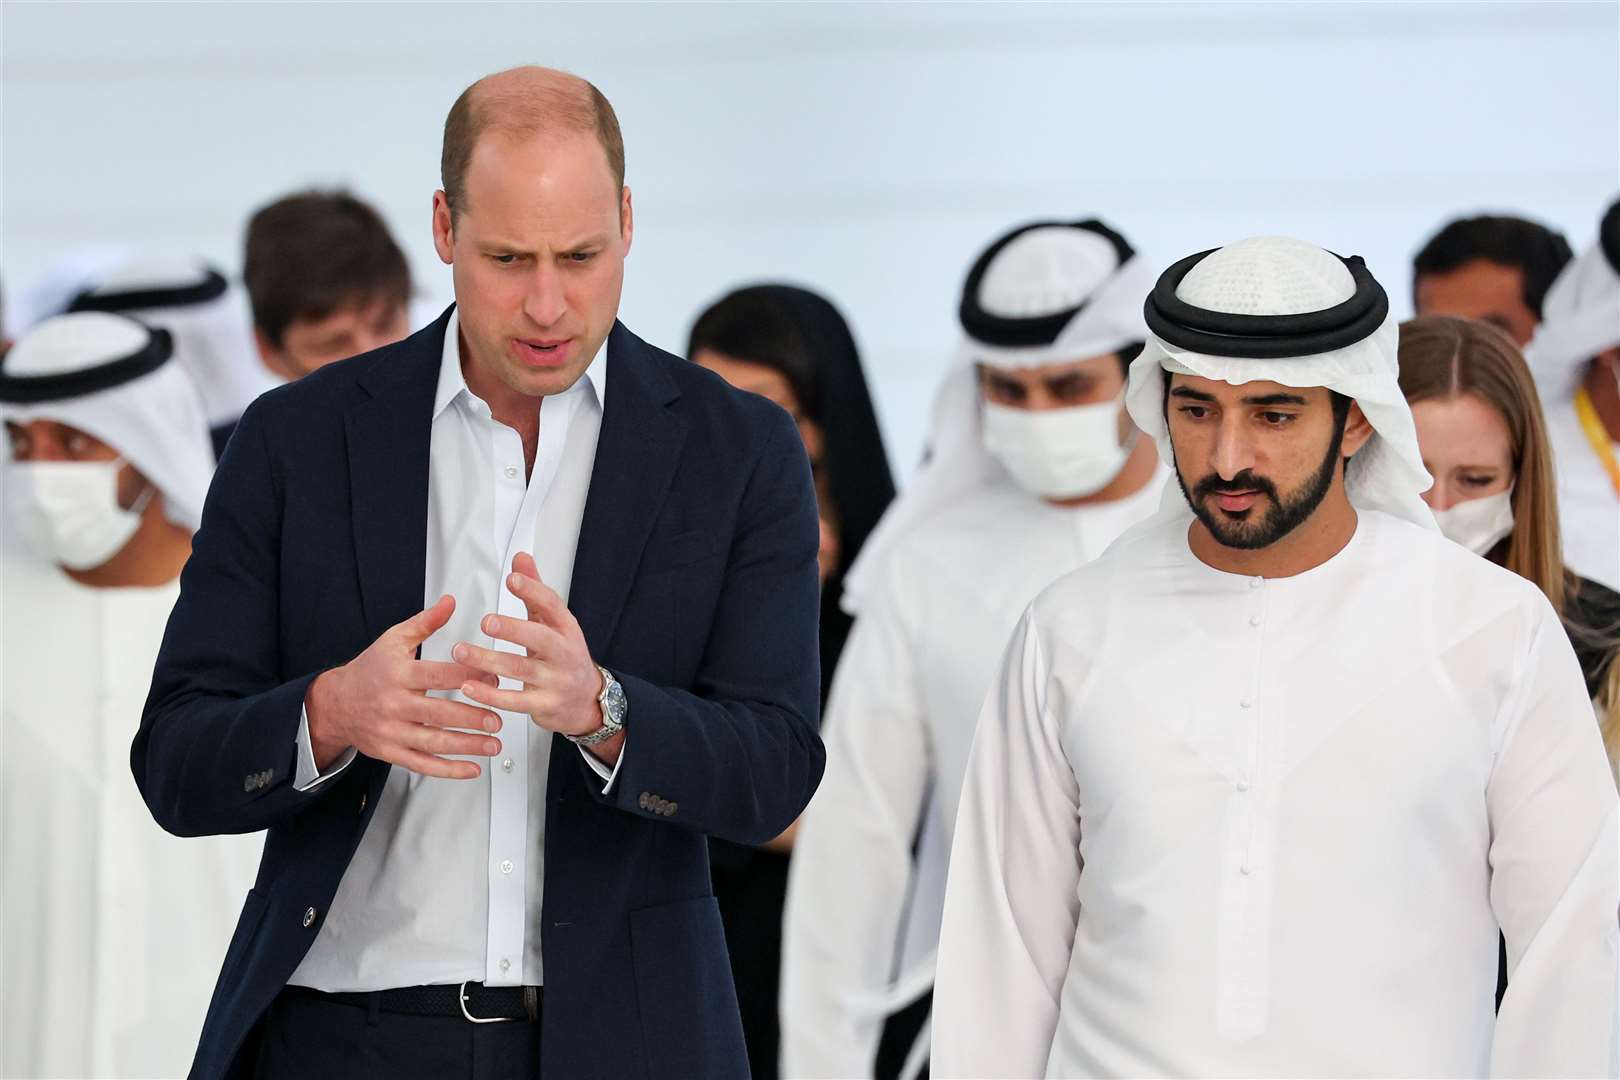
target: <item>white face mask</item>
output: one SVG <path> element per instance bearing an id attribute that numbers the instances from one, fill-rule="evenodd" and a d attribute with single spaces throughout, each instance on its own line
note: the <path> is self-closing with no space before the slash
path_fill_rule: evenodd
<path id="1" fill-rule="evenodd" d="M 122 509 L 117 500 L 117 479 L 123 460 L 102 462 L 7 462 L 3 498 L 7 516 L 17 524 L 26 542 L 41 558 L 73 570 L 88 570 L 106 563 L 123 548 L 140 526 L 141 516 L 155 489 L 149 485 L 131 509 Z"/>
<path id="2" fill-rule="evenodd" d="M 1511 500 L 1512 487 L 1504 491 L 1480 498 L 1457 503 L 1444 510 L 1434 512 L 1441 531 L 1446 537 L 1479 555 L 1485 555 L 1502 539 L 1511 533 L 1514 523 Z"/>
<path id="3" fill-rule="evenodd" d="M 1109 402 L 1037 411 L 1013 408 L 988 402 L 984 403 L 984 445 L 1007 469 L 1019 486 L 1043 498 L 1072 498 L 1096 494 L 1118 475 L 1132 447 L 1119 444 L 1119 422 L 1121 397 Z"/>

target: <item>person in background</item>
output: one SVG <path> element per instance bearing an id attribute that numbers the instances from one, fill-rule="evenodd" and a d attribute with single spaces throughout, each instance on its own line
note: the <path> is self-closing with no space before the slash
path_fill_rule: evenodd
<path id="1" fill-rule="evenodd" d="M 1556 467 L 1564 561 L 1578 574 L 1620 591 L 1620 202 L 1614 202 L 1600 220 L 1598 241 L 1567 267 L 1548 293 L 1545 320 L 1525 352 L 1540 393 Z"/>
<path id="2" fill-rule="evenodd" d="M 295 380 L 331 362 L 370 351 L 404 338 L 409 330 L 408 309 L 412 286 L 408 262 L 377 210 L 345 190 L 311 191 L 285 196 L 257 210 L 249 220 L 244 247 L 243 280 L 250 301 L 255 345 L 266 368 L 280 379 Z"/>
<path id="3" fill-rule="evenodd" d="M 782 1072 L 789 1077 L 915 1076 L 926 1059 L 929 1000 L 945 871 L 961 778 L 978 710 L 1017 614 L 1051 580 L 1099 555 L 1118 535 L 1157 506 L 1166 477 L 1153 448 L 1124 415 L 1125 368 L 1146 335 L 1140 309 L 1152 272 L 1120 234 L 1098 220 L 1029 223 L 1003 235 L 977 256 L 959 299 L 962 350 L 941 391 L 930 439 L 931 457 L 912 487 L 894 504 L 845 583 L 844 600 L 858 615 L 829 697 L 824 722 L 829 758 L 824 787 L 804 815 L 789 872 L 781 998 Z"/>
<path id="4" fill-rule="evenodd" d="M 258 363 L 250 337 L 247 306 L 243 290 L 231 285 L 219 270 L 199 259 L 132 256 L 99 274 L 69 302 L 69 312 L 95 311 L 122 314 L 169 333 L 173 342 L 174 358 L 198 390 L 217 458 L 246 405 L 278 382 Z"/>
<path id="5" fill-rule="evenodd" d="M 127 750 L 199 517 L 214 462 L 198 395 L 171 354 L 167 335 L 115 314 L 83 313 L 49 318 L 24 335 L 0 362 L 0 414 L 6 430 L 3 563 L 5 676 L 0 686 L 0 851 L 4 989 L 0 1018 L 0 1076 L 178 1076 L 185 1072 L 210 994 L 209 967 L 230 938 L 240 900 L 253 882 L 261 838 L 244 834 L 188 843 L 166 834 L 147 816 L 127 767 Z"/>
<path id="6" fill-rule="evenodd" d="M 1401 324 L 1399 346 L 1400 386 L 1412 410 L 1424 463 L 1435 483 L 1423 496 L 1447 537 L 1536 584 L 1561 616 L 1595 704 L 1611 768 L 1620 768 L 1620 666 L 1614 662 L 1620 646 L 1620 593 L 1571 573 L 1562 559 L 1553 456 L 1535 385 L 1521 352 L 1504 331 L 1482 322 L 1446 316 L 1427 316 Z"/>
<path id="7" fill-rule="evenodd" d="M 1573 256 L 1565 236 L 1536 222 L 1512 215 L 1483 215 L 1452 220 L 1431 237 L 1414 257 L 1412 271 L 1414 305 L 1417 315 L 1448 314 L 1480 319 L 1500 326 L 1522 348 L 1530 339 L 1543 316 L 1543 305 L 1550 286 Z"/>
<path id="8" fill-rule="evenodd" d="M 766 284 L 736 289 L 710 306 L 695 320 L 686 356 L 738 388 L 757 393 L 785 408 L 795 419 L 812 467 L 820 522 L 819 572 L 821 581 L 820 644 L 823 700 L 853 621 L 838 603 L 846 574 L 896 492 L 873 404 L 850 327 L 834 305 L 812 291 L 788 285 Z M 711 841 L 711 869 L 725 930 L 754 1080 L 777 1076 L 778 1045 L 777 996 L 788 864 L 795 828 L 791 829 L 757 849 L 719 840 Z"/>

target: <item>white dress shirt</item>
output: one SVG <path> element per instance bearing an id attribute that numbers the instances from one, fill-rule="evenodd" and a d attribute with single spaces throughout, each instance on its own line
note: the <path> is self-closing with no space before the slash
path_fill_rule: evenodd
<path id="1" fill-rule="evenodd" d="M 393 767 L 363 839 L 345 871 L 327 918 L 289 983 L 334 992 L 481 981 L 488 985 L 542 984 L 540 924 L 544 870 L 545 791 L 553 737 L 524 714 L 502 711 L 501 755 L 485 760 L 477 780 L 431 778 Z M 485 635 L 479 625 L 487 613 L 526 619 L 526 608 L 504 585 L 516 552 L 532 552 L 542 580 L 567 600 L 606 394 L 607 363 L 605 345 L 570 390 L 543 399 L 533 474 L 528 476 L 518 431 L 497 421 L 465 384 L 459 352 L 458 317 L 453 312 L 448 322 L 431 428 L 424 607 L 449 592 L 457 602 L 449 622 L 423 644 L 422 660 L 448 661 L 460 640 L 513 653 L 520 647 Z M 341 771 L 354 758 L 352 750 L 317 777 L 305 721 L 300 731 L 297 787 L 309 789 Z M 615 774 L 579 747 L 586 760 L 609 786 Z M 466 702 L 458 690 L 433 695 Z M 520 688 L 504 678 L 502 688 Z"/>
<path id="2" fill-rule="evenodd" d="M 1011 485 L 985 489 L 904 539 L 869 605 L 861 614 L 841 657 L 822 729 L 829 759 L 821 786 L 801 820 L 789 872 L 780 1014 L 783 1072 L 791 1077 L 869 1077 L 886 1017 L 930 987 L 957 800 L 977 715 L 1018 617 L 1044 586 L 1101 554 L 1121 532 L 1155 512 L 1169 471 L 1162 469 L 1141 490 L 1117 501 L 1071 508 L 1054 507 Z"/>
<path id="3" fill-rule="evenodd" d="M 1326 563 L 1291 578 L 1249 578 L 1216 571 L 1190 553 L 1187 513 L 1164 512 L 1122 538 L 1101 558 L 1041 594 L 1019 628 L 980 720 L 958 814 L 933 1003 L 934 1076 L 1614 1076 L 1617 1065 L 1617 906 L 1620 902 L 1618 804 L 1577 664 L 1557 615 L 1531 584 L 1412 524 L 1364 510 L 1351 543 Z M 1493 1015 L 1499 925 L 1506 935 L 1510 983 L 1499 1015 Z"/>

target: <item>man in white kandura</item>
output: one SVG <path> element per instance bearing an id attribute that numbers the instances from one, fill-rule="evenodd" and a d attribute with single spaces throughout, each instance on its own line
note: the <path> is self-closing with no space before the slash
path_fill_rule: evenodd
<path id="1" fill-rule="evenodd" d="M 1167 474 L 1124 411 L 1125 374 L 1146 335 L 1140 304 L 1153 272 L 1120 235 L 1096 220 L 1025 225 L 998 239 L 978 258 L 965 283 L 959 314 L 966 339 L 936 407 L 929 462 L 905 495 L 892 507 L 847 579 L 845 601 L 859 616 L 831 689 L 824 727 L 830 760 L 822 788 L 802 820 L 790 872 L 781 1003 L 783 1073 L 792 1077 L 914 1076 L 927 1053 L 926 1018 L 952 825 L 972 731 L 1002 647 L 1028 602 L 1048 583 L 1100 554 L 1122 531 L 1153 513 Z"/>
<path id="2" fill-rule="evenodd" d="M 1616 799 L 1577 663 L 1556 615 L 1536 587 L 1441 537 L 1418 495 L 1430 485 L 1397 381 L 1396 332 L 1383 291 L 1362 264 L 1292 239 L 1253 239 L 1189 257 L 1167 269 L 1147 301 L 1148 345 L 1133 366 L 1127 405 L 1175 469 L 1182 496 L 1036 599 L 1017 629 L 978 725 L 958 817 L 936 975 L 933 1076 L 1614 1076 L 1617 1068 L 1617 906 L 1620 896 Z M 1505 934 L 1510 984 L 1494 1017 L 1498 928 Z"/>
<path id="3" fill-rule="evenodd" d="M 5 658 L 0 700 L 0 1076 L 179 1076 L 188 1065 L 212 987 L 209 969 L 230 939 L 242 897 L 253 883 L 263 838 L 250 834 L 183 840 L 165 833 L 148 817 L 128 767 L 128 751 L 215 463 L 199 395 L 171 351 L 167 334 L 118 315 L 92 312 L 51 317 L 25 334 L 0 362 L 0 414 L 8 436 L 0 487 L 5 512 L 0 534 L 0 631 Z"/>
<path id="4" fill-rule="evenodd" d="M 1575 573 L 1620 591 L 1620 200 L 1616 200 L 1600 220 L 1598 242 L 1566 267 L 1547 294 L 1543 321 L 1525 352 L 1538 384 L 1555 459 L 1565 562 Z"/>

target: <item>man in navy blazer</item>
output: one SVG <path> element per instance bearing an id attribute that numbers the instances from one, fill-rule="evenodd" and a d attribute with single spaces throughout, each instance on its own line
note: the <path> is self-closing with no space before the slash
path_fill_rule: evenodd
<path id="1" fill-rule="evenodd" d="M 457 305 L 420 333 L 266 394 L 245 413 L 215 477 L 132 752 L 133 773 L 157 822 L 179 836 L 269 830 L 260 870 L 224 960 L 193 1065 L 192 1076 L 745 1077 L 748 1071 L 720 921 L 710 890 L 706 837 L 762 844 L 795 820 L 819 783 L 816 514 L 810 471 L 793 420 L 782 410 L 640 340 L 615 319 L 633 221 L 616 118 L 594 86 L 562 73 L 529 67 L 484 78 L 461 96 L 445 125 L 444 190 L 435 194 L 434 241 L 455 275 Z"/>

